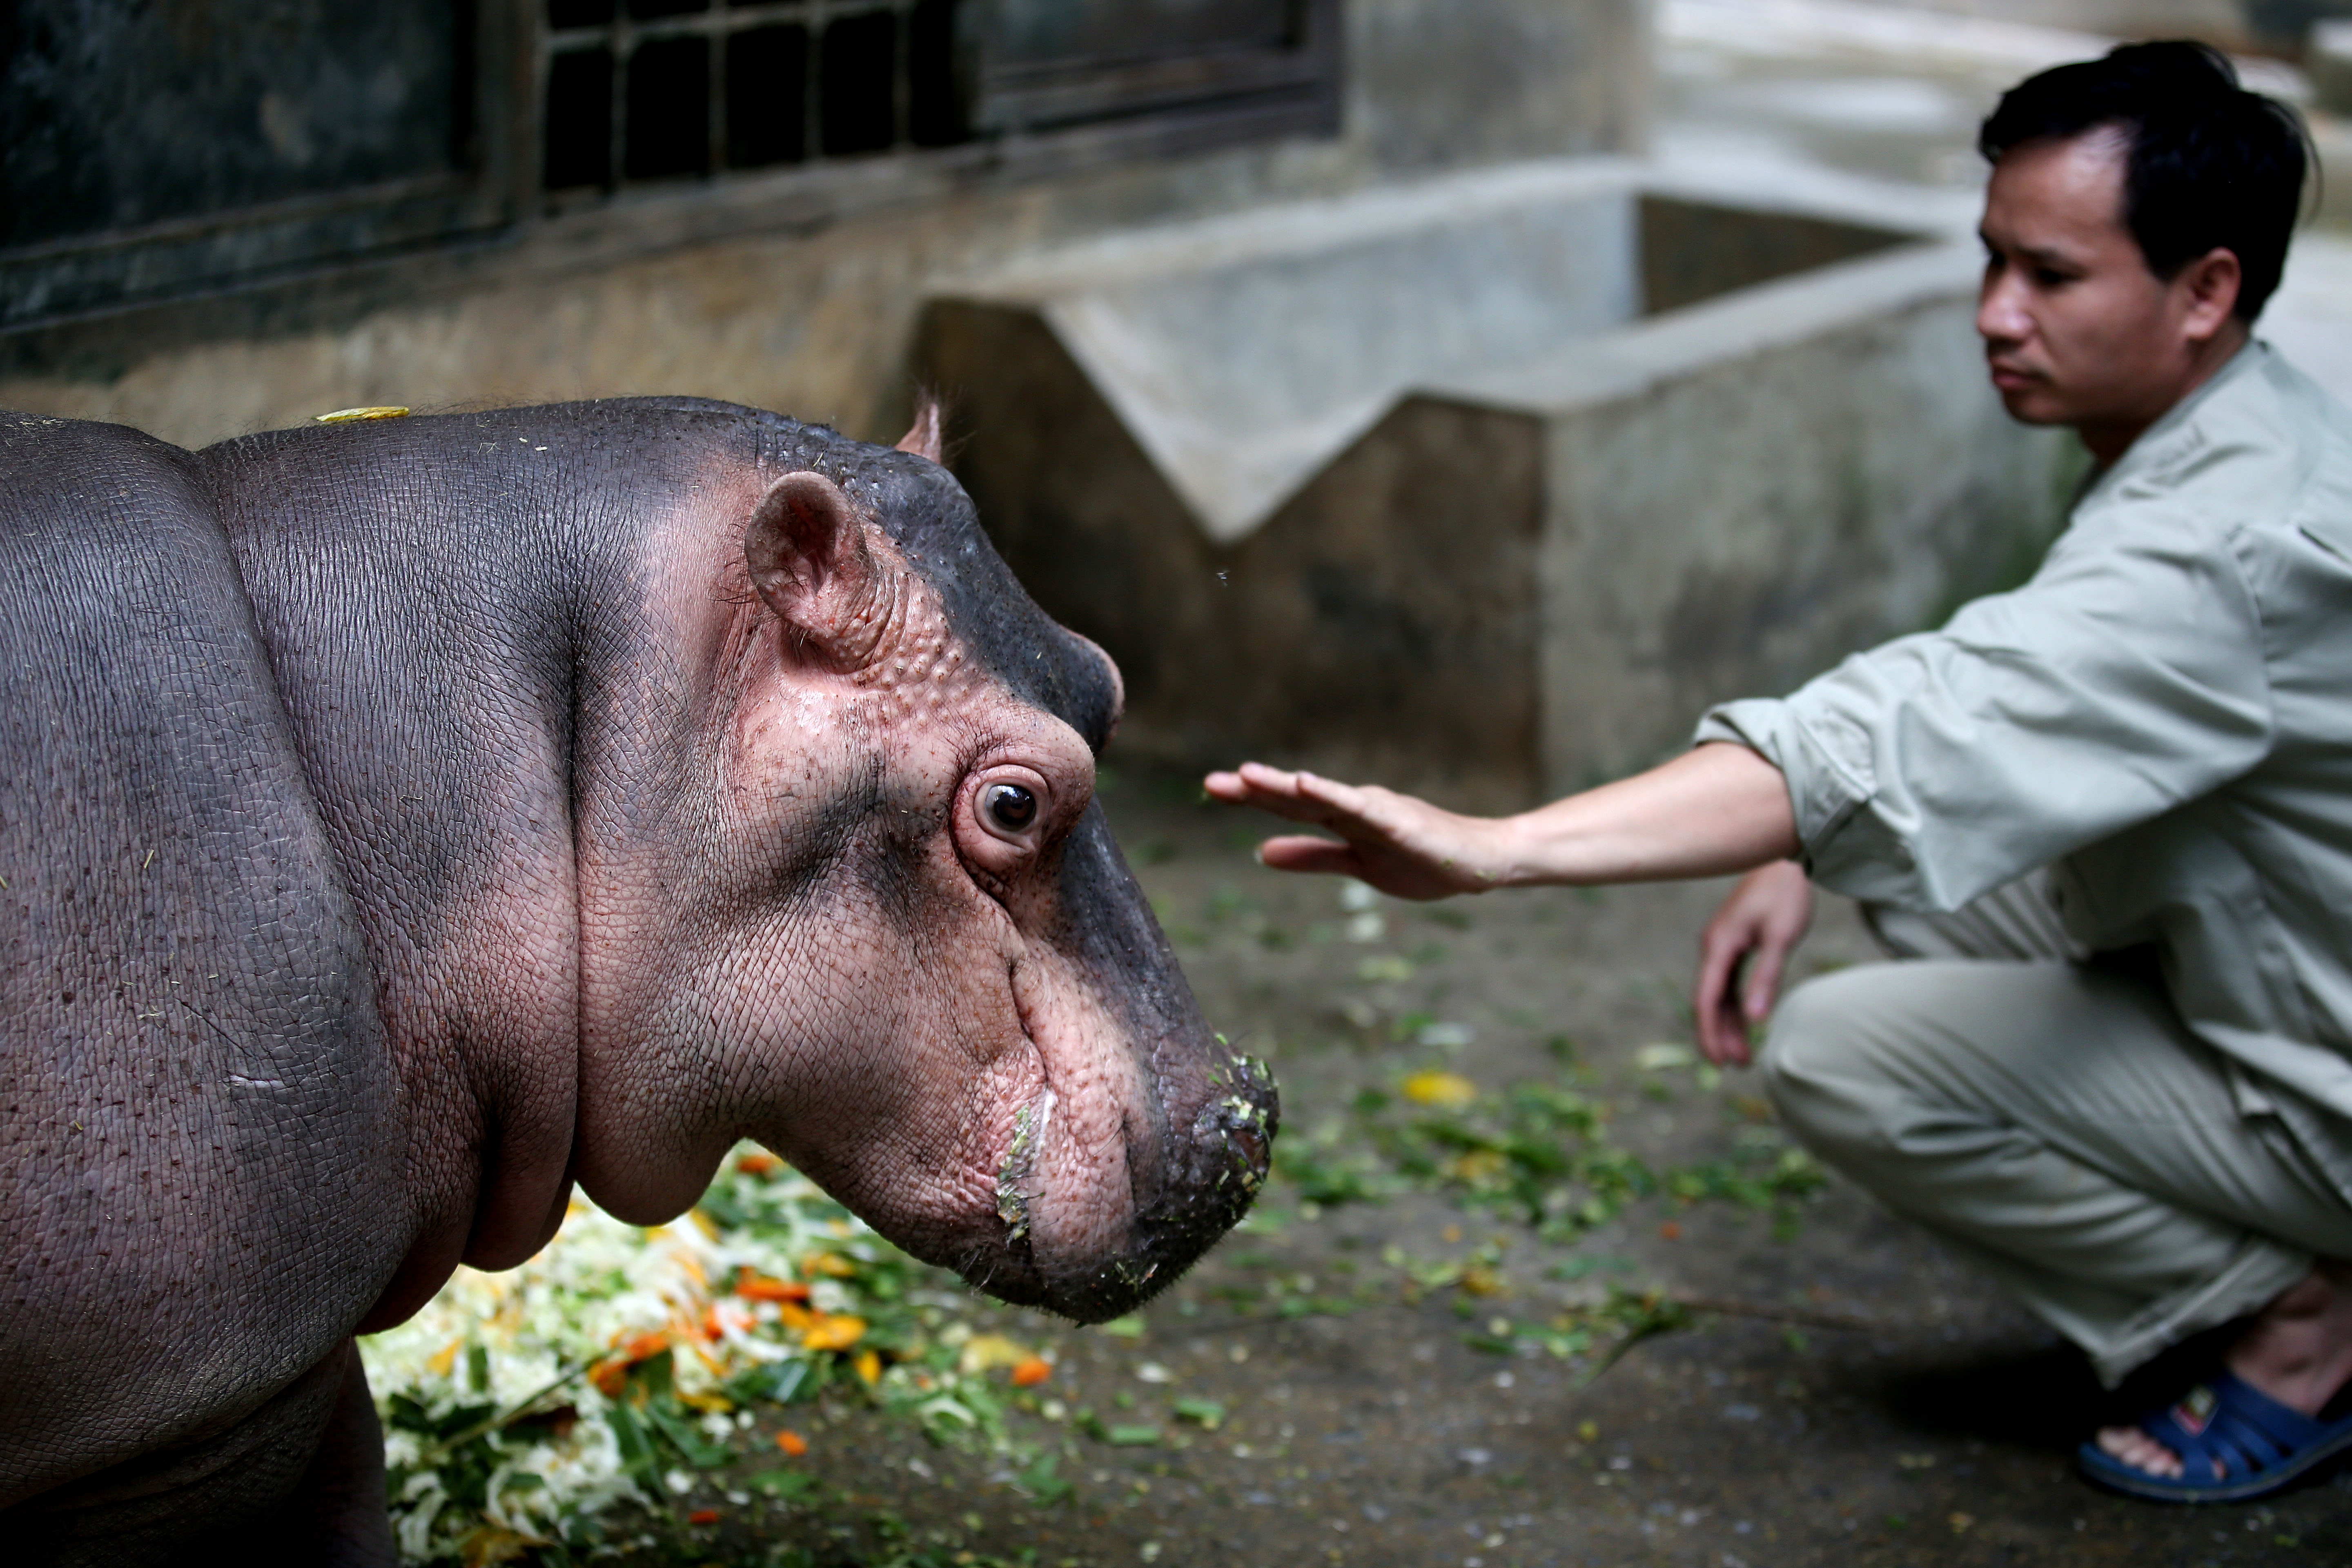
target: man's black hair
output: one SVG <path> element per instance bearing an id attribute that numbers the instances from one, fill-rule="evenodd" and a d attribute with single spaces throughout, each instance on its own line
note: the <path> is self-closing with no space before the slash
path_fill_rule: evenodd
<path id="1" fill-rule="evenodd" d="M 2031 77 L 2005 94 L 1980 129 L 1978 149 L 1992 163 L 2021 144 L 2074 137 L 2104 126 L 2117 126 L 2128 138 L 2123 218 L 2155 277 L 2169 280 L 2187 264 L 2218 247 L 2235 253 L 2242 274 L 2234 314 L 2252 323 L 2277 285 L 2298 211 L 2307 163 L 2305 132 L 2293 110 L 2241 87 L 2229 58 L 2201 42 L 2159 41 L 2119 46 L 2100 59 L 2060 66 Z"/>

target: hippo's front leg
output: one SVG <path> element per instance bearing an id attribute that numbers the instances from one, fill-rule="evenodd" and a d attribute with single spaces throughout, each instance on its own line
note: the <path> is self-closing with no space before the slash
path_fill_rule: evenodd
<path id="1" fill-rule="evenodd" d="M 240 1568 L 391 1567 L 397 1560 L 387 1513 L 382 1435 L 355 1344 L 349 1339 L 245 1417 L 54 1489 L 0 1517 L 0 1562 L 40 1563 L 49 1568 L 203 1568 L 236 1563 Z"/>
<path id="2" fill-rule="evenodd" d="M 315 1455 L 287 1512 L 287 1531 L 281 1553 L 288 1563 L 319 1564 L 322 1568 L 390 1568 L 398 1561 L 388 1517 L 383 1432 L 355 1342 L 346 1341 L 338 1354 L 342 1365 L 340 1392 Z"/>

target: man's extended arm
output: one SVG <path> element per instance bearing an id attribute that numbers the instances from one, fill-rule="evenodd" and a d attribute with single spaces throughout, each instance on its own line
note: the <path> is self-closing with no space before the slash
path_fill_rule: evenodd
<path id="1" fill-rule="evenodd" d="M 1378 786 L 1360 786 L 1245 763 L 1238 772 L 1211 773 L 1205 785 L 1213 796 L 1328 829 L 1340 840 L 1297 836 L 1271 839 L 1259 850 L 1262 862 L 1279 869 L 1350 874 L 1400 898 L 1427 900 L 1507 886 L 1612 883 L 1706 877 L 1743 870 L 1798 853 L 1795 819 L 1783 777 L 1774 765 L 1744 745 L 1706 744 L 1648 772 L 1507 818 L 1461 816 Z"/>

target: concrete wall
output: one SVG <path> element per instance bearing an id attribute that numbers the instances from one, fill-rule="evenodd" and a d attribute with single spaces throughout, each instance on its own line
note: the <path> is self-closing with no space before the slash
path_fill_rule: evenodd
<path id="1" fill-rule="evenodd" d="M 1559 793 L 1644 767 L 1685 745 L 1698 713 L 1717 700 L 1784 693 L 1854 649 L 1943 621 L 1962 601 L 2021 581 L 2057 531 L 2083 460 L 2071 437 L 2014 426 L 1985 384 L 1974 322 L 1973 256 L 1958 251 L 1857 263 L 1622 335 L 1615 366 L 1578 365 L 1551 388 L 1541 564 L 1539 752 L 1546 788 Z M 1541 375 L 1521 379 L 1517 395 L 1542 396 Z"/>
<path id="2" fill-rule="evenodd" d="M 1350 0 L 1345 131 L 1339 137 L 1112 164 L 1009 184 L 979 178 L 899 195 L 853 216 L 709 242 L 692 237 L 728 193 L 647 226 L 637 247 L 571 246 L 559 233 L 522 244 L 457 281 L 404 286 L 395 268 L 373 298 L 356 305 L 284 311 L 205 300 L 123 330 L 101 321 L 0 343 L 0 405 L 127 423 L 190 446 L 352 405 L 391 403 L 428 409 L 625 394 L 681 393 L 726 398 L 827 422 L 864 437 L 895 438 L 909 405 L 908 355 L 925 289 L 934 277 L 996 266 L 1030 249 L 1116 228 L 1376 184 L 1396 173 L 1534 155 L 1623 150 L 1638 143 L 1648 104 L 1645 0 Z"/>

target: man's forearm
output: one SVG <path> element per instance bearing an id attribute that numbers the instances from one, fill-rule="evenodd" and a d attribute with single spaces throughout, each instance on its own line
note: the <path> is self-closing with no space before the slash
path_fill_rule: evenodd
<path id="1" fill-rule="evenodd" d="M 1744 745 L 1710 742 L 1639 775 L 1570 796 L 1507 820 L 1497 884 L 1601 884 L 1705 877 L 1741 872 L 1799 853 L 1794 814 L 1784 777 L 1777 767 Z"/>

